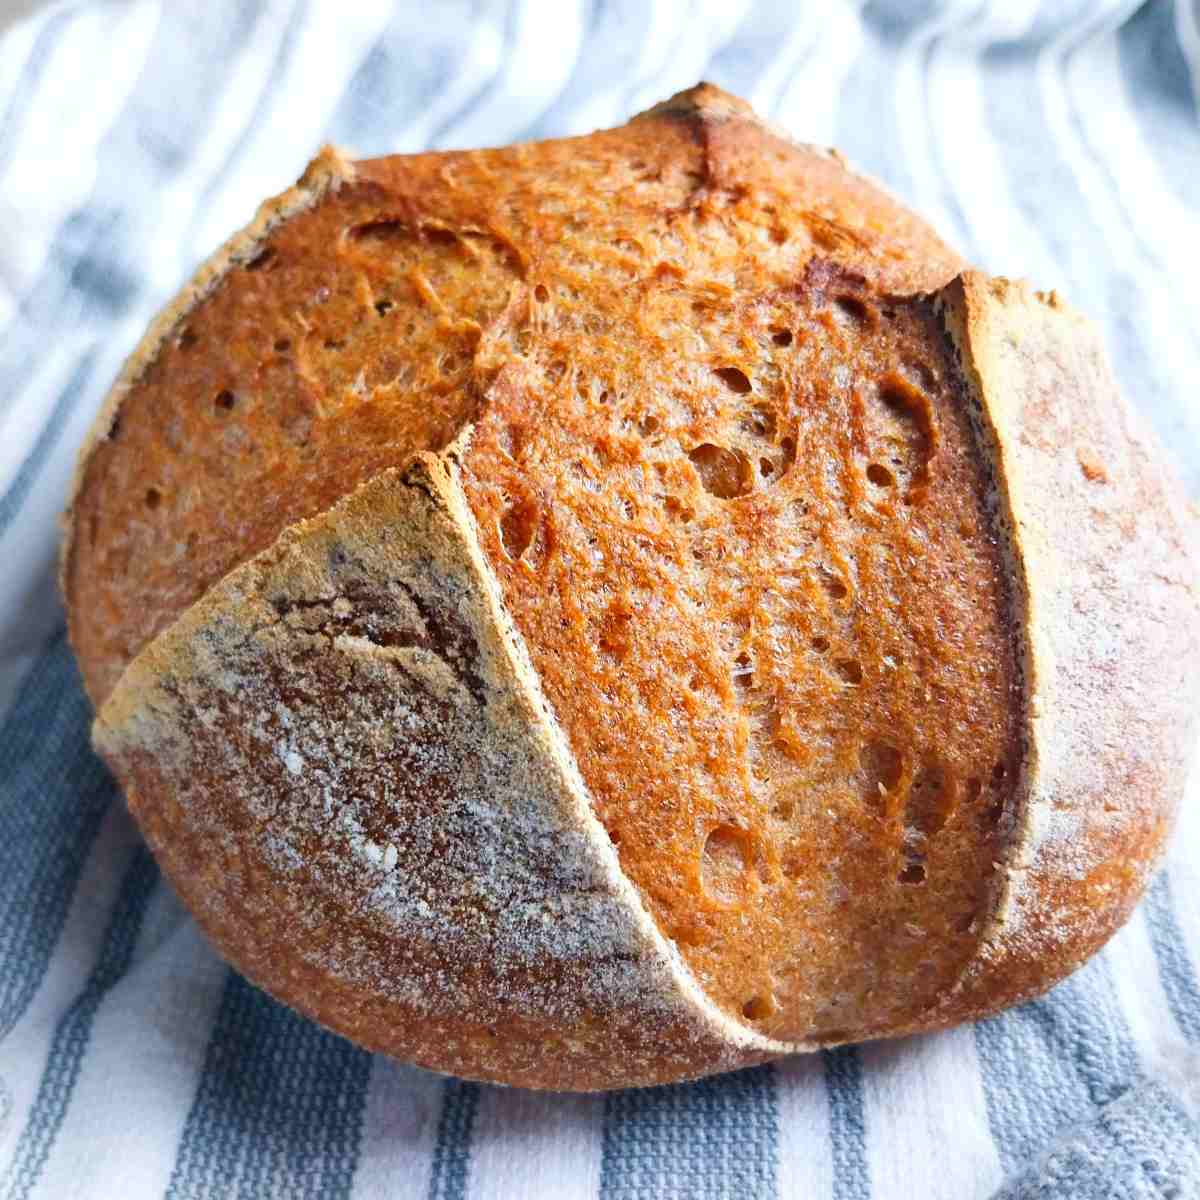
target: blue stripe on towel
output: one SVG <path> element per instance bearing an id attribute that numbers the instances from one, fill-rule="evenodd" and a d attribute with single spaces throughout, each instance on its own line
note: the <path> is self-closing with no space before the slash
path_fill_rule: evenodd
<path id="1" fill-rule="evenodd" d="M 870 1200 L 871 1188 L 866 1149 L 867 1142 L 862 1061 L 858 1047 L 848 1046 L 822 1053 L 830 1115 L 830 1129 L 833 1169 L 834 1200 Z"/>
<path id="2" fill-rule="evenodd" d="M 649 1195 L 661 1200 L 716 1200 L 727 1197 L 771 1197 L 775 1196 L 779 1122 L 775 1070 L 769 1065 L 686 1084 L 612 1092 L 606 1097 L 601 1180 L 601 1200 L 638 1200 Z"/>
<path id="3" fill-rule="evenodd" d="M 199 1086 L 185 1125 L 167 1194 L 168 1200 L 211 1200 L 233 1196 L 318 1196 L 325 1200 L 342 1200 L 350 1194 L 358 1152 L 372 1056 L 277 1002 L 231 970 L 211 1035 Z"/>
<path id="4" fill-rule="evenodd" d="M 115 793 L 110 777 L 90 748 L 87 736 L 91 714 L 65 634 L 60 634 L 48 644 L 26 675 L 0 731 L 0 780 L 4 781 L 5 836 L 0 841 L 0 1039 L 14 1027 L 39 987 L 67 917 L 81 873 Z"/>
<path id="5" fill-rule="evenodd" d="M 445 1085 L 432 1163 L 428 1198 L 432 1200 L 460 1200 L 464 1197 L 468 1178 L 471 1148 L 481 1089 L 479 1084 L 451 1078 Z"/>
<path id="6" fill-rule="evenodd" d="M 470 46 L 469 40 L 448 38 L 443 27 L 424 24 L 410 11 L 400 8 L 353 74 L 329 125 L 328 138 L 335 144 L 354 147 L 355 157 L 395 153 L 404 143 L 403 133 L 429 103 L 429 98 L 446 90 L 468 61 Z"/>
<path id="7" fill-rule="evenodd" d="M 454 130 L 472 116 L 496 89 L 498 80 L 502 78 L 517 36 L 518 17 L 521 0 L 510 0 L 504 5 L 503 42 L 495 70 L 488 78 L 457 111 L 440 124 L 429 136 L 430 149 L 443 149 L 452 141 Z"/>
<path id="8" fill-rule="evenodd" d="M 27 386 L 57 330 L 68 334 L 93 321 L 110 322 L 127 312 L 143 283 L 131 273 L 156 209 L 153 199 L 192 156 L 208 127 L 210 115 L 231 60 L 247 39 L 255 17 L 251 5 L 227 22 L 214 5 L 205 18 L 205 6 L 165 6 L 141 75 L 122 111 L 99 145 L 95 183 L 90 194 L 61 222 L 49 246 L 43 269 L 19 302 L 18 311 L 0 336 L 0 395 L 19 395 Z M 90 348 L 79 357 L 67 386 L 21 471 L 0 515 L 8 523 L 37 479 L 75 402 L 83 402 L 109 381 L 92 378 L 99 356 Z M 139 164 L 143 173 L 131 179 L 131 163 Z M 131 188 L 142 204 L 131 202 Z"/>
<path id="9" fill-rule="evenodd" d="M 92 374 L 99 352 L 98 348 L 94 347 L 80 357 L 70 378 L 63 387 L 31 450 L 22 463 L 13 481 L 0 499 L 0 535 L 6 532 L 18 514 L 28 494 L 57 443 L 69 416 L 75 407 L 87 381 Z"/>
<path id="10" fill-rule="evenodd" d="M 1068 1124 L 1091 1118 L 1096 1108 L 1113 1100 L 1139 1079 L 1138 1057 L 1111 981 L 1107 961 L 1098 957 L 1042 998 L 975 1025 L 990 1124 L 1006 1173 L 1023 1167 Z"/>
<path id="11" fill-rule="evenodd" d="M 16 1149 L 2 1195 L 5 1200 L 26 1200 L 35 1185 L 53 1149 L 54 1141 L 66 1115 L 87 1051 L 96 1014 L 108 991 L 122 979 L 131 961 L 149 901 L 160 875 L 147 848 L 140 846 L 125 876 L 104 940 L 99 958 L 82 992 L 58 1022 L 40 1085 Z"/>
<path id="12" fill-rule="evenodd" d="M 1157 162 L 1165 180 L 1179 202 L 1195 206 L 1198 186 L 1197 163 L 1200 158 L 1200 114 L 1196 110 L 1189 70 L 1176 35 L 1174 8 L 1171 0 L 1149 0 L 1117 33 L 1119 59 L 1129 106 L 1139 126 L 1144 146 Z M 1189 0 L 1177 0 L 1181 5 Z"/>

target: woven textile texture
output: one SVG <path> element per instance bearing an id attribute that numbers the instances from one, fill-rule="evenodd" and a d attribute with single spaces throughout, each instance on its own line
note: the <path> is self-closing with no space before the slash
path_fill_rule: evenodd
<path id="1" fill-rule="evenodd" d="M 0 1108 L 0 1199 L 533 1197 L 665 1200 L 669 1197 L 1003 1198 L 1200 1197 L 1200 1153 L 1191 1102 L 1200 1037 L 1200 794 L 1194 786 L 1168 863 L 1134 917 L 1104 953 L 1043 999 L 971 1028 L 811 1056 L 690 1085 L 596 1096 L 541 1095 L 443 1079 L 369 1055 L 286 1010 L 225 968 L 163 884 L 88 740 L 89 711 L 66 641 L 54 582 L 57 524 L 77 444 L 146 321 L 263 197 L 287 187 L 324 139 L 365 154 L 510 142 L 607 126 L 702 78 L 738 93 L 801 140 L 835 145 L 927 217 L 981 267 L 1053 287 L 1102 326 L 1121 386 L 1166 444 L 1194 499 L 1200 496 L 1200 114 L 1200 0 L 872 0 L 483 0 L 441 3 L 73 0 L 43 8 L 0 38 Z"/>

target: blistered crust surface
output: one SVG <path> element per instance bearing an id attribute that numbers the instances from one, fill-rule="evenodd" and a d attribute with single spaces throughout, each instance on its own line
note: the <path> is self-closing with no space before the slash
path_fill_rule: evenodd
<path id="1" fill-rule="evenodd" d="M 155 324 L 114 390 L 81 464 L 63 573 L 72 637 L 91 696 L 99 704 L 138 651 L 231 569 L 266 547 L 288 524 L 320 512 L 363 480 L 424 450 L 440 450 L 475 413 L 480 391 L 506 361 L 519 360 L 539 324 L 540 297 L 555 278 L 586 296 L 593 276 L 637 291 L 689 277 L 713 299 L 795 278 L 816 254 L 901 292 L 931 288 L 951 277 L 959 261 L 920 220 L 826 154 L 790 144 L 764 129 L 743 104 L 702 86 L 658 113 L 592 136 L 491 150 L 398 156 L 349 165 L 328 154 L 296 189 L 266 206 L 258 221 L 220 252 Z"/>
<path id="2" fill-rule="evenodd" d="M 1018 765 L 1020 710 L 1006 573 L 985 501 L 986 464 L 976 446 L 953 354 L 928 300 L 882 294 L 863 279 L 816 258 L 790 287 L 711 298 L 682 280 L 641 293 L 593 277 L 585 307 L 551 279 L 526 356 L 502 370 L 486 396 L 464 463 L 464 483 L 486 553 L 624 868 L 706 989 L 730 1015 L 782 1040 L 854 1040 L 913 1020 L 951 986 L 975 951 L 989 908 L 1001 823 Z"/>
<path id="3" fill-rule="evenodd" d="M 95 584 L 95 576 L 128 574 L 144 513 L 156 509 L 163 495 L 160 472 L 144 446 L 135 446 L 124 470 L 108 471 L 112 448 L 120 434 L 121 412 L 129 396 L 150 375 L 161 374 L 160 360 L 172 350 L 187 349 L 189 338 L 180 333 L 181 322 L 237 271 L 253 273 L 262 262 L 262 245 L 273 231 L 314 206 L 353 178 L 355 168 L 335 149 L 327 146 L 310 164 L 296 186 L 262 204 L 253 221 L 207 259 L 180 293 L 157 315 L 121 369 L 79 452 L 63 519 L 63 540 L 60 553 L 60 584 L 67 601 L 73 642 L 92 701 L 102 703 L 128 660 L 128 647 L 143 644 L 164 625 L 157 612 L 163 601 L 146 606 L 144 596 L 122 597 L 140 602 L 115 607 L 113 598 Z M 167 582 L 161 577 L 154 580 L 155 589 L 175 613 L 200 595 L 189 591 L 186 581 Z M 178 455 L 184 438 L 177 415 L 159 401 L 170 432 L 162 441 Z M 106 485 L 126 493 L 121 507 L 101 514 L 95 492 Z M 102 522 L 134 528 L 132 543 L 121 532 L 110 551 L 99 536 Z M 177 539 L 172 553 L 158 554 L 168 568 L 196 549 L 186 535 Z M 88 620 L 76 619 L 72 602 L 82 587 L 88 594 Z M 144 567 L 150 562 L 139 552 Z"/>
<path id="4" fill-rule="evenodd" d="M 1117 391 L 1095 329 L 1056 298 L 1020 284 L 968 272 L 946 290 L 941 309 L 979 404 L 976 415 L 995 448 L 994 504 L 1013 551 L 1012 568 L 1023 612 L 1027 725 L 1023 775 L 1009 821 L 1004 887 L 977 959 L 940 1011 L 947 1022 L 981 1014 L 1043 991 L 1091 955 L 1126 920 L 1159 856 L 1173 822 L 1196 737 L 1198 610 L 1195 570 L 1185 541 L 1186 517 L 1171 480 Z"/>
<path id="5" fill-rule="evenodd" d="M 122 780 L 140 825 L 178 890 L 217 946 L 249 977 L 316 1019 L 368 1046 L 444 1071 L 541 1087 L 579 1088 L 639 1084 L 726 1068 L 786 1049 L 722 1022 L 684 974 L 640 907 L 586 801 L 489 593 L 480 558 L 471 552 L 466 515 L 443 464 L 431 459 L 380 477 L 324 516 L 289 531 L 275 547 L 233 573 L 138 658 L 105 706 L 96 724 L 96 744 Z"/>

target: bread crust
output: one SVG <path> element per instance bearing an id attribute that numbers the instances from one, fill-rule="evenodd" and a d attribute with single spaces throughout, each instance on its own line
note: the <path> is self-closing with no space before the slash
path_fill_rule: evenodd
<path id="1" fill-rule="evenodd" d="M 734 1023 L 709 1001 L 621 872 L 483 556 L 457 478 L 457 458 L 469 432 L 449 451 L 375 478 L 325 514 L 290 528 L 275 545 L 229 575 L 134 661 L 96 719 L 95 744 L 125 784 L 131 807 L 165 870 L 217 948 L 251 978 L 303 1012 L 368 1047 L 459 1075 L 553 1089 L 599 1089 L 699 1076 L 818 1046 L 772 1041 Z M 980 439 L 993 448 L 995 507 L 1009 538 L 1026 646 L 1027 750 L 993 914 L 958 985 L 905 1033 L 977 1018 L 1044 991 L 1094 952 L 1128 916 L 1159 856 L 1173 819 L 1195 731 L 1189 667 L 1197 650 L 1195 584 L 1184 572 L 1183 511 L 1118 397 L 1093 330 L 1060 302 L 1021 285 L 968 272 L 941 293 L 942 312 L 973 388 Z M 435 695 L 458 716 L 424 724 L 406 751 L 387 750 L 394 777 L 321 851 L 342 864 L 334 879 L 302 860 L 301 848 L 319 823 L 305 807 L 324 794 L 323 814 L 354 807 L 353 786 L 326 770 L 318 787 L 302 774 L 381 737 L 381 722 L 333 687 L 306 695 L 305 662 L 314 654 L 355 661 L 354 696 L 379 685 L 410 720 Z M 502 871 L 470 898 L 450 884 L 442 860 L 393 848 L 426 823 L 432 839 L 461 837 L 456 824 L 468 810 L 509 858 Z M 481 746 L 508 748 L 502 765 L 464 771 L 435 822 L 422 811 L 447 760 L 462 764 Z M 559 927 L 543 937 L 497 918 L 505 906 L 552 914 Z M 431 931 L 470 931 L 467 909 L 488 903 L 484 938 L 435 946 Z M 428 637 L 439 604 L 448 604 L 469 636 L 457 646 Z M 279 745 L 295 729 L 307 731 L 308 752 Z M 551 847 L 552 861 L 520 856 L 530 846 Z M 1090 440 L 1080 447 L 1068 432 L 1086 420 Z M 506 972 L 479 978 L 490 955 Z M 232 722 L 259 732 L 231 742 Z"/>
<path id="2" fill-rule="evenodd" d="M 1185 504 L 1158 451 L 1118 391 L 1096 329 L 1052 292 L 1038 292 L 1028 284 L 967 271 L 942 291 L 939 305 L 974 395 L 976 426 L 993 468 L 993 504 L 1008 546 L 1024 650 L 1026 753 L 1010 819 L 1009 846 L 995 908 L 972 964 L 930 1017 L 930 1026 L 977 1018 L 1042 993 L 1088 959 L 1126 921 L 1164 851 L 1194 753 L 1197 731 L 1195 666 L 1200 649 L 1197 582 L 1188 544 Z"/>
<path id="3" fill-rule="evenodd" d="M 773 229 L 750 264 L 758 273 L 769 262 L 780 285 L 814 253 L 829 257 L 898 292 L 924 291 L 949 279 L 963 263 L 923 222 L 829 151 L 792 142 L 764 125 L 744 103 L 708 85 L 698 85 L 618 129 L 579 138 L 495 150 L 394 156 L 352 163 L 331 147 L 322 151 L 296 187 L 264 205 L 253 222 L 207 261 L 134 349 L 80 454 L 65 521 L 61 571 L 70 629 L 89 693 L 99 706 L 134 653 L 226 571 L 266 545 L 283 525 L 242 542 L 247 530 L 220 528 L 220 554 L 196 521 L 186 531 L 200 537 L 196 551 L 178 559 L 175 583 L 139 588 L 138 560 L 172 561 L 177 533 L 147 538 L 136 505 L 116 506 L 101 479 L 119 428 L 123 447 L 137 422 L 129 411 L 140 383 L 160 361 L 174 331 L 215 293 L 261 287 L 268 274 L 244 272 L 274 230 L 290 219 L 320 212 L 326 202 L 363 209 L 360 221 L 370 221 L 370 209 L 418 227 L 490 235 L 512 250 L 512 303 L 519 312 L 527 306 L 544 240 L 564 238 L 561 216 L 545 223 L 528 198 L 544 178 L 561 177 L 569 188 L 594 187 L 597 179 L 576 180 L 570 173 L 580 161 L 621 163 L 621 192 L 637 187 L 685 210 L 714 211 L 749 186 L 776 200 L 794 192 L 793 227 Z M 156 417 L 141 414 L 158 441 L 128 449 L 127 477 L 154 463 L 173 475 L 154 518 L 159 529 L 179 528 L 193 511 L 208 513 L 207 533 L 222 525 L 211 517 L 227 489 L 246 496 L 252 511 L 274 510 L 278 505 L 260 489 L 272 466 L 268 458 L 226 464 L 242 477 L 215 482 L 187 464 Z M 244 381 L 270 355 L 270 337 L 261 346 L 241 345 L 222 369 Z M 353 421 L 340 395 L 310 396 L 307 379 L 299 389 L 315 407 L 313 426 L 333 424 L 322 408 Z M 511 241 L 512 215 L 497 198 L 498 180 L 511 187 L 525 227 L 523 250 Z M 327 306 L 297 295 L 294 307 L 315 322 Z M 281 404 L 286 381 L 274 374 L 263 405 Z M 320 461 L 287 458 L 287 469 L 319 476 Z M 466 328 L 475 314 L 441 312 L 446 327 Z M 361 481 L 348 461 L 343 492 Z M 322 488 L 323 503 L 294 517 L 312 515 L 330 503 L 329 488 Z M 364 444 L 379 440 L 379 429 L 357 430 Z M 265 472 L 257 482 L 245 477 L 255 464 Z M 241 332 L 255 324 L 252 316 L 242 313 Z M 712 285 L 727 295 L 729 285 L 717 278 Z M 476 353 L 474 369 L 487 369 Z M 452 399 L 443 391 L 433 403 Z"/>
<path id="4" fill-rule="evenodd" d="M 467 423 L 451 447 L 370 477 L 335 506 L 284 528 L 272 546 L 237 564 L 116 672 L 110 662 L 82 662 L 101 709 L 94 732 L 160 862 L 212 941 L 240 970 L 288 1003 L 365 1046 L 460 1075 L 538 1087 L 589 1089 L 653 1083 L 721 1071 L 819 1044 L 772 1040 L 721 1011 L 624 874 L 490 565 L 458 473 L 475 425 Z M 1129 914 L 1168 836 L 1195 734 L 1196 592 L 1180 503 L 1117 393 L 1094 331 L 1053 296 L 967 271 L 933 295 L 959 359 L 979 448 L 991 474 L 990 511 L 1005 551 L 1023 662 L 1024 755 L 1003 827 L 995 889 L 973 958 L 933 1005 L 904 1028 L 848 1030 L 837 1039 L 929 1029 L 988 1014 L 1048 988 L 1096 950 Z M 81 455 L 64 540 L 64 584 L 74 627 L 87 600 L 73 572 L 72 515 L 88 505 L 88 466 L 170 334 L 278 225 L 354 182 L 406 203 L 443 168 L 438 155 L 352 164 L 327 149 L 299 182 L 208 261 L 132 354 Z M 632 122 L 682 123 L 703 148 L 695 201 L 766 172 L 783 142 L 736 99 L 701 84 Z M 841 226 L 812 226 L 879 270 L 888 287 L 948 278 L 958 261 L 913 219 L 899 240 L 910 250 L 928 236 L 926 261 L 887 260 L 875 201 L 859 242 Z M 793 146 L 821 171 L 841 160 Z M 528 304 L 533 278 L 522 278 L 511 303 Z"/>
<path id="5" fill-rule="evenodd" d="M 132 663 L 96 719 L 95 744 L 125 784 L 132 810 L 171 880 L 219 950 L 245 974 L 303 1012 L 366 1046 L 457 1075 L 546 1088 L 583 1089 L 648 1084 L 747 1065 L 792 1049 L 737 1026 L 712 1005 L 643 908 L 597 819 L 481 553 L 456 476 L 455 456 L 420 455 L 406 471 L 380 475 L 322 516 L 289 529 L 275 546 L 231 573 Z M 309 669 L 315 655 L 332 669 Z"/>
<path id="6" fill-rule="evenodd" d="M 59 589 L 68 594 L 67 576 L 76 528 L 75 512 L 86 471 L 98 445 L 111 435 L 128 393 L 155 360 L 165 342 L 184 318 L 220 285 L 232 268 L 253 259 L 272 230 L 287 220 L 319 203 L 326 195 L 355 178 L 355 164 L 338 149 L 328 144 L 320 150 L 294 186 L 261 204 L 253 219 L 207 258 L 171 302 L 157 314 L 121 368 L 79 450 L 61 522 L 62 536 L 59 560 Z"/>

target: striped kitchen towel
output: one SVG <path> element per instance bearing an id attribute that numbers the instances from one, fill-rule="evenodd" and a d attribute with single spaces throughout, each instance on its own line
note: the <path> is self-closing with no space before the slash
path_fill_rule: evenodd
<path id="1" fill-rule="evenodd" d="M 286 187 L 325 138 L 364 153 L 506 142 L 608 126 L 703 77 L 739 94 L 804 141 L 835 144 L 921 211 L 982 267 L 1053 286 L 1102 325 L 1123 388 L 1167 443 L 1194 497 L 1200 496 L 1200 118 L 1200 4 L 1195 0 L 872 0 L 481 0 L 444 3 L 69 0 L 44 8 L 0 38 L 0 607 L 0 1198 L 290 1197 L 814 1197 L 961 1200 L 988 1197 L 1200 1197 L 1192 1092 L 1200 1040 L 1200 793 L 1194 788 L 1168 864 L 1133 919 L 1103 954 L 1045 998 L 972 1028 L 805 1057 L 691 1085 L 596 1096 L 549 1096 L 446 1080 L 369 1055 L 276 1004 L 216 960 L 165 886 L 88 742 L 89 711 L 65 640 L 54 582 L 56 525 L 76 447 L 138 332 L 210 249 L 248 218 L 260 197 Z"/>

